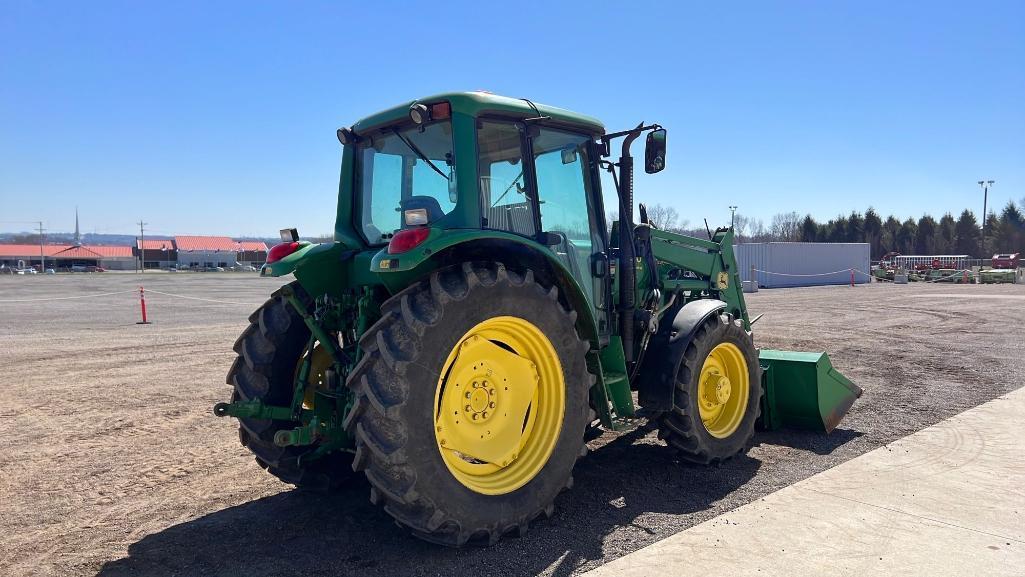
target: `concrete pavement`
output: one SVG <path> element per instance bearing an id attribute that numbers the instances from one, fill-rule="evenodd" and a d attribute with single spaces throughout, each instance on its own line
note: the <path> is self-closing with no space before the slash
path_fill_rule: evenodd
<path id="1" fill-rule="evenodd" d="M 623 557 L 585 574 L 590 577 L 641 577 L 699 575 L 861 576 L 872 575 L 975 576 L 1025 576 L 1025 389 L 1019 389 L 699 525 Z"/>

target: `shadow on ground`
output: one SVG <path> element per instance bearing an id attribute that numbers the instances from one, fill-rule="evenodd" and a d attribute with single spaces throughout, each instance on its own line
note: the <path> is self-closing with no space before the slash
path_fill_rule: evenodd
<path id="1" fill-rule="evenodd" d="M 636 548 L 653 539 L 657 528 L 639 525 L 636 520 L 647 512 L 672 516 L 700 514 L 751 480 L 762 463 L 744 455 L 716 468 L 692 467 L 676 463 L 666 446 L 639 440 L 651 430 L 645 427 L 623 435 L 581 460 L 575 470 L 575 488 L 560 497 L 554 518 L 534 524 L 528 536 L 506 540 L 489 549 L 449 549 L 427 544 L 406 535 L 383 513 L 368 503 L 365 483 L 329 496 L 291 491 L 222 510 L 148 536 L 129 547 L 129 557 L 106 563 L 99 572 L 101 576 L 233 574 L 251 576 L 288 573 L 310 575 L 534 575 L 547 569 L 553 575 L 568 575 L 585 563 L 603 559 L 604 541 L 616 528 L 631 525 L 639 529 Z"/>
<path id="2" fill-rule="evenodd" d="M 830 455 L 838 448 L 864 435 L 863 432 L 849 429 L 837 428 L 827 435 L 825 435 L 818 431 L 782 430 L 761 432 L 756 435 L 755 442 L 760 445 L 779 445 L 801 450 L 813 452 L 818 455 Z"/>

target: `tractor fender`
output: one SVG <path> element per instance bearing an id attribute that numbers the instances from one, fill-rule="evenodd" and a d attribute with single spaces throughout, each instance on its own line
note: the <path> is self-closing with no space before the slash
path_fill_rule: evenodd
<path id="1" fill-rule="evenodd" d="M 576 321 L 580 336 L 595 345 L 599 342 L 597 324 L 590 304 L 572 273 L 556 256 L 539 244 L 523 236 L 505 232 L 474 229 L 474 230 L 432 231 L 425 242 L 407 253 L 393 255 L 382 250 L 371 259 L 371 272 L 375 273 L 391 292 L 396 292 L 416 281 L 427 277 L 436 270 L 469 261 L 498 261 L 513 269 L 530 269 L 541 284 L 557 287 L 564 304 L 576 314 Z M 388 260 L 387 266 L 381 265 Z"/>
<path id="2" fill-rule="evenodd" d="M 717 299 L 701 299 L 686 304 L 679 309 L 671 323 L 660 323 L 659 330 L 652 337 L 643 358 L 638 379 L 638 401 L 640 406 L 653 411 L 667 411 L 673 408 L 675 384 L 677 375 L 685 353 L 697 330 L 705 321 L 726 309 L 727 303 Z"/>

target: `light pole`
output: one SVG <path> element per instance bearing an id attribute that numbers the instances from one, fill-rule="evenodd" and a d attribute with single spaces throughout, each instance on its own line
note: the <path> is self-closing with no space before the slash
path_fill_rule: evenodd
<path id="1" fill-rule="evenodd" d="M 996 182 L 993 180 L 981 180 L 977 182 L 982 188 L 984 192 L 984 203 L 982 217 L 982 234 L 980 258 L 985 258 L 986 251 L 986 247 L 985 243 L 986 237 L 987 208 L 988 192 L 989 188 Z"/>
<path id="2" fill-rule="evenodd" d="M 733 205 L 731 205 L 728 207 L 731 211 L 731 230 L 734 226 L 735 216 L 735 211 L 736 213 L 737 206 Z"/>

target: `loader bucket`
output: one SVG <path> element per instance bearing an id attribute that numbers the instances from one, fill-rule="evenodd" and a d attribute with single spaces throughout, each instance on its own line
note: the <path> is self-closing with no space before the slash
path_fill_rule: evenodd
<path id="1" fill-rule="evenodd" d="M 836 427 L 862 392 L 861 388 L 851 382 L 833 367 L 826 353 L 760 350 L 760 363 L 763 369 L 762 384 L 765 393 L 762 402 L 762 427 L 772 430 L 787 427 L 817 430 L 829 433 Z"/>

